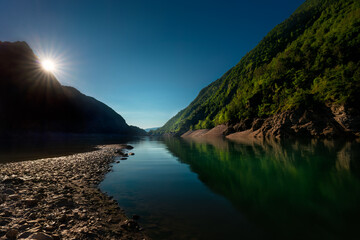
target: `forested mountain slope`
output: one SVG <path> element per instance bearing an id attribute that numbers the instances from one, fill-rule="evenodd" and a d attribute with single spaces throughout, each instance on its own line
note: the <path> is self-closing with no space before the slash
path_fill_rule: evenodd
<path id="1" fill-rule="evenodd" d="M 288 124 L 298 124 L 304 114 L 306 121 L 313 122 L 323 118 L 320 114 L 324 114 L 330 119 L 317 126 L 323 129 L 316 132 L 309 131 L 306 135 L 321 135 L 325 128 L 341 128 L 345 131 L 356 132 L 360 126 L 358 122 L 360 94 L 360 0 L 307 0 L 286 20 L 277 26 L 251 51 L 242 58 L 239 63 L 217 80 L 202 90 L 194 101 L 187 107 L 171 119 L 161 128 L 157 130 L 155 134 L 181 134 L 189 130 L 211 128 L 221 124 L 227 124 L 234 131 L 245 130 L 252 127 L 255 120 L 260 119 L 265 120 L 286 113 L 288 118 L 293 119 L 292 113 L 296 115 L 296 119 Z M 333 123 L 331 117 L 335 117 L 339 126 Z M 343 121 L 337 121 L 342 115 Z M 233 127 L 240 123 L 241 127 Z"/>

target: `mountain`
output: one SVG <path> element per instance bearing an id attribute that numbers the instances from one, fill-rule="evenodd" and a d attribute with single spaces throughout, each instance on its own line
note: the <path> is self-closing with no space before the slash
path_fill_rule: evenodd
<path id="1" fill-rule="evenodd" d="M 239 63 L 225 73 L 222 77 L 203 89 L 191 104 L 173 117 L 162 127 L 155 132 L 161 134 L 181 135 L 190 130 L 210 129 L 216 126 L 222 126 L 224 135 L 245 131 L 249 134 L 256 137 L 265 137 L 269 136 L 280 137 L 299 136 L 322 137 L 359 136 L 360 124 L 359 110 L 360 98 L 359 94 L 360 90 L 360 0 L 307 0 L 286 20 L 277 26 L 252 50 L 243 57 Z"/>
<path id="2" fill-rule="evenodd" d="M 153 128 L 149 128 L 143 129 L 147 132 L 154 131 L 160 128 L 161 127 L 154 127 Z"/>
<path id="3" fill-rule="evenodd" d="M 123 118 L 112 109 L 103 103 L 93 98 L 83 94 L 74 88 L 66 86 L 62 86 L 57 80 L 54 75 L 41 69 L 39 60 L 26 42 L 0 42 L 0 134 L 27 133 L 42 133 L 46 132 L 71 133 L 120 134 L 126 135 L 145 134 L 144 130 L 128 125 Z"/>

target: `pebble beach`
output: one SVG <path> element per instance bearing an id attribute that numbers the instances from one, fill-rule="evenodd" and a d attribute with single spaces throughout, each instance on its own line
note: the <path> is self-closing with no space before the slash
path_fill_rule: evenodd
<path id="1" fill-rule="evenodd" d="M 37 239 L 41 240 L 72 239 L 149 239 L 138 224 L 136 220 L 138 216 L 129 219 L 124 212 L 113 199 L 100 191 L 98 185 L 103 179 L 106 173 L 111 170 L 111 165 L 115 160 L 115 156 L 128 157 L 127 151 L 133 147 L 127 145 L 105 145 L 97 147 L 94 151 L 66 156 L 29 161 L 0 164 L 0 239 Z"/>

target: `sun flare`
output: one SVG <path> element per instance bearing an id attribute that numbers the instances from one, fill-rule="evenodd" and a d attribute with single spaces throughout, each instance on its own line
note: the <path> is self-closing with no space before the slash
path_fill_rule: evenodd
<path id="1" fill-rule="evenodd" d="M 41 62 L 42 68 L 46 71 L 51 72 L 55 71 L 55 64 L 52 60 L 46 59 L 42 61 Z"/>

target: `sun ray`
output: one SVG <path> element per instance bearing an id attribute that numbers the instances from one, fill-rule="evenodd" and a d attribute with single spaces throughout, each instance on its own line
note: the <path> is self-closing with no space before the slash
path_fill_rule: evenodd
<path id="1" fill-rule="evenodd" d="M 72 51 L 66 48 L 62 43 L 55 40 L 53 40 L 57 38 L 51 38 L 47 37 L 45 38 L 41 38 L 38 36 L 33 36 L 31 41 L 31 46 L 35 53 L 38 58 L 37 65 L 37 70 L 40 74 L 47 75 L 52 75 L 63 84 L 67 85 L 69 84 L 73 85 L 75 80 L 73 72 L 75 63 L 68 58 L 72 55 Z"/>

